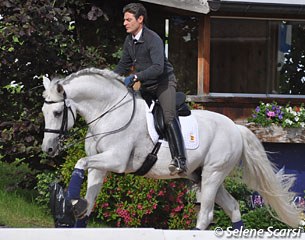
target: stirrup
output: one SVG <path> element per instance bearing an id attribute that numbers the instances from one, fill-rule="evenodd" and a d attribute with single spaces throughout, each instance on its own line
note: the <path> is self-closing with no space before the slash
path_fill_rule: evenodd
<path id="1" fill-rule="evenodd" d="M 168 169 L 169 167 L 169 169 L 171 173 L 171 175 L 179 174 L 183 173 L 187 171 L 185 163 L 183 164 L 182 165 L 181 160 L 175 159 L 173 159 L 170 163 Z"/>
<path id="2" fill-rule="evenodd" d="M 82 199 L 83 198 L 79 199 L 73 199 L 71 200 L 72 206 L 73 211 L 75 218 L 80 219 L 82 219 L 85 215 L 87 211 L 88 205 L 88 203 L 86 199 Z"/>

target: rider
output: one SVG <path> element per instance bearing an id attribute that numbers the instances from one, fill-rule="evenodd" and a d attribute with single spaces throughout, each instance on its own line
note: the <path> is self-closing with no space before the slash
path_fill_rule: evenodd
<path id="1" fill-rule="evenodd" d="M 139 3 L 130 3 L 123 8 L 124 20 L 124 25 L 128 34 L 125 40 L 123 48 L 123 55 L 114 71 L 121 75 L 129 74 L 132 69 L 133 73 L 125 78 L 124 82 L 127 87 L 140 80 L 141 85 L 140 90 L 142 96 L 145 100 L 152 99 L 158 99 L 163 112 L 166 129 L 166 134 L 172 157 L 169 168 L 172 174 L 182 173 L 187 170 L 186 163 L 186 156 L 184 143 L 179 122 L 176 115 L 176 86 L 177 82 L 173 71 L 173 67 L 165 56 L 163 42 L 159 36 L 145 25 L 147 18 L 147 13 L 145 7 Z"/>

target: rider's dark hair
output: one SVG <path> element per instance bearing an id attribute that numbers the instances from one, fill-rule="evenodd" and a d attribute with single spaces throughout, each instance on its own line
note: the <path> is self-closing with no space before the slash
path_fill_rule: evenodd
<path id="1" fill-rule="evenodd" d="M 125 14 L 127 12 L 134 14 L 135 18 L 137 19 L 141 16 L 143 16 L 143 23 L 146 24 L 147 20 L 147 13 L 146 8 L 142 5 L 144 4 L 138 3 L 131 3 L 127 5 L 123 8 L 123 13 Z"/>

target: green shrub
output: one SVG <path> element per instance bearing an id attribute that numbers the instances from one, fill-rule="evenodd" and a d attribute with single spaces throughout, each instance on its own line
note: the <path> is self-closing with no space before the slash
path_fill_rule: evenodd
<path id="1" fill-rule="evenodd" d="M 28 189 L 33 189 L 36 183 L 35 176 L 36 172 L 33 170 L 29 168 L 28 164 L 24 163 L 20 160 L 17 159 L 17 160 L 9 164 L 10 163 L 2 162 L 0 160 L 0 188 L 6 191 L 11 192 L 16 192 L 16 193 L 25 197 L 31 200 L 32 195 L 36 192 Z"/>
<path id="2" fill-rule="evenodd" d="M 49 204 L 50 194 L 49 189 L 50 183 L 55 182 L 55 181 L 60 182 L 60 179 L 58 179 L 58 176 L 60 176 L 57 172 L 53 172 L 49 171 L 47 172 L 43 172 L 39 174 L 36 176 L 37 182 L 37 184 L 35 188 L 38 192 L 38 194 L 36 198 L 35 199 L 36 202 L 45 209 L 49 210 Z"/>
<path id="3" fill-rule="evenodd" d="M 275 218 L 271 216 L 271 215 L 266 207 L 262 207 L 260 208 L 255 208 L 255 210 L 250 210 L 246 213 L 243 216 L 243 220 L 245 224 L 245 227 L 252 229 L 266 229 L 270 226 L 271 226 L 275 229 L 286 229 L 290 227 Z"/>
<path id="4" fill-rule="evenodd" d="M 188 229 L 194 226 L 194 221 L 196 217 L 194 205 L 195 194 L 189 191 L 185 180 L 164 180 L 148 179 L 131 175 L 122 176 L 115 174 L 111 174 L 105 179 L 102 191 L 97 200 L 95 210 L 97 218 L 107 223 L 111 226 L 124 227 L 152 227 L 159 228 L 182 229 Z"/>

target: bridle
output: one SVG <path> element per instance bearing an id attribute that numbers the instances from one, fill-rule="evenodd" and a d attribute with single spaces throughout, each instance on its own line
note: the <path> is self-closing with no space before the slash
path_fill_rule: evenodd
<path id="1" fill-rule="evenodd" d="M 50 129 L 46 128 L 45 127 L 44 132 L 50 133 L 59 134 L 58 138 L 62 140 L 63 136 L 67 135 L 68 131 L 68 110 L 70 111 L 73 117 L 73 120 L 75 124 L 76 118 L 72 109 L 71 106 L 67 106 L 66 101 L 67 97 L 65 91 L 63 94 L 63 100 L 59 101 L 49 101 L 45 100 L 44 103 L 49 104 L 54 104 L 62 102 L 64 103 L 63 115 L 62 119 L 62 123 L 60 129 Z"/>
<path id="2" fill-rule="evenodd" d="M 75 124 L 76 119 L 74 114 L 71 108 L 71 106 L 67 106 L 66 101 L 67 97 L 65 91 L 63 95 L 64 96 L 63 100 L 59 101 L 43 101 L 47 104 L 53 104 L 63 102 L 64 106 L 62 122 L 60 129 L 50 129 L 46 128 L 45 127 L 44 132 L 50 133 L 59 134 L 58 139 L 59 137 L 60 146 L 63 144 L 64 136 L 68 135 L 68 111 L 69 109 L 72 114 L 73 118 Z M 132 114 L 130 118 L 126 124 L 119 128 L 111 131 L 96 134 L 83 138 L 85 139 L 98 136 L 101 135 L 107 135 L 116 133 L 121 131 L 127 128 L 131 122 L 134 117 L 135 113 L 136 105 L 135 95 L 136 95 L 133 89 L 128 88 L 128 90 L 124 96 L 115 104 L 99 116 L 93 120 L 86 124 L 89 125 L 95 122 L 103 117 L 114 109 L 119 106 L 119 105 L 127 96 L 130 92 L 132 94 L 133 106 Z M 60 147 L 62 151 L 64 149 Z M 74 144 L 70 144 L 69 147 L 72 145 Z"/>

